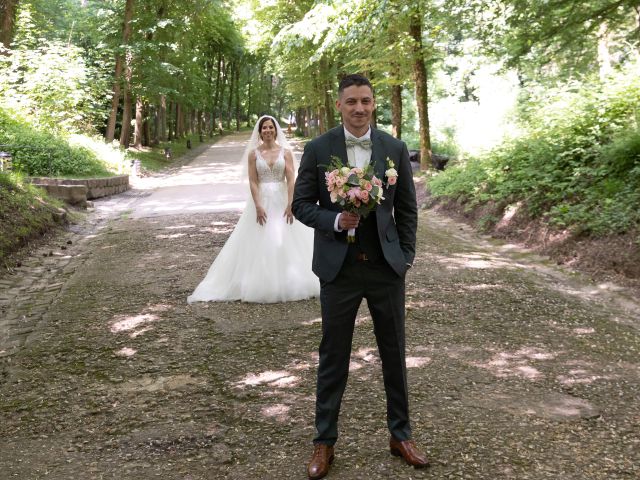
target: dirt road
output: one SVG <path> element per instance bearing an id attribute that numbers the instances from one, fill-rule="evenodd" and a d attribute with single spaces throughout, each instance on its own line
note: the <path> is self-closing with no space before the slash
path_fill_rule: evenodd
<path id="1" fill-rule="evenodd" d="M 245 197 L 237 163 L 247 135 L 226 137 L 188 164 L 167 175 L 139 180 L 132 192 L 100 201 L 82 222 L 37 251 L 14 273 L 0 278 L 0 479 L 303 479 L 311 447 L 316 356 L 320 325 L 318 300 L 269 305 L 230 303 L 187 305 L 186 301 L 232 230 Z M 380 365 L 368 312 L 363 306 L 355 334 L 350 379 L 345 396 L 335 462 L 328 479 L 492 479 L 537 480 L 636 479 L 640 474 L 640 308 L 613 285 L 593 285 L 515 247 L 492 242 L 430 211 L 421 211 L 416 264 L 408 276 L 407 333 L 411 405 L 415 440 L 429 452 L 434 466 L 419 472 L 388 454 Z"/>

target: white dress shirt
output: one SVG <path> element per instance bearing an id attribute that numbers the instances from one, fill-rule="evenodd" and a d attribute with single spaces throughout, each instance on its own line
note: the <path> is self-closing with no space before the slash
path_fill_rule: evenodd
<path id="1" fill-rule="evenodd" d="M 347 153 L 349 165 L 353 167 L 364 168 L 368 165 L 371 159 L 371 149 L 366 149 L 358 145 L 355 145 L 351 147 L 347 147 Z M 344 129 L 345 135 L 345 139 L 365 140 L 364 139 L 370 140 L 371 132 L 370 126 L 368 130 L 362 137 L 356 137 L 349 132 L 346 128 Z"/>

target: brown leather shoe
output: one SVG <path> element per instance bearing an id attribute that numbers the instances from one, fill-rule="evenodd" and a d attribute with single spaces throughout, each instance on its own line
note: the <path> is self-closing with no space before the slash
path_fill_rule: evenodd
<path id="1" fill-rule="evenodd" d="M 390 453 L 395 456 L 400 456 L 409 464 L 417 468 L 421 468 L 429 466 L 429 462 L 426 457 L 427 456 L 417 448 L 413 440 L 399 441 L 392 436 L 390 439 Z"/>
<path id="2" fill-rule="evenodd" d="M 315 444 L 313 454 L 307 469 L 309 480 L 318 480 L 324 477 L 328 474 L 330 466 L 334 459 L 334 447 L 324 444 Z"/>

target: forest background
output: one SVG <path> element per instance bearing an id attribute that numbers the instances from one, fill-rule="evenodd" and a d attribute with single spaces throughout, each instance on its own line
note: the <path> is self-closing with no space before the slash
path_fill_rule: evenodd
<path id="1" fill-rule="evenodd" d="M 328 0 L 0 0 L 0 150 L 11 156 L 13 170 L 0 173 L 0 258 L 6 262 L 10 254 L 56 222 L 58 205 L 28 183 L 29 176 L 88 177 L 129 173 L 135 158 L 148 170 L 167 166 L 166 148 L 180 155 L 188 143 L 206 142 L 225 132 L 249 127 L 261 113 L 272 113 L 304 139 L 315 136 L 340 123 L 334 105 L 337 81 L 346 73 L 363 72 L 373 81 L 377 98 L 376 125 L 408 143 L 418 153 L 427 205 L 466 218 L 483 230 L 524 241 L 565 262 L 633 280 L 640 279 L 640 1 L 636 0 L 355 0 L 348 2 Z"/>

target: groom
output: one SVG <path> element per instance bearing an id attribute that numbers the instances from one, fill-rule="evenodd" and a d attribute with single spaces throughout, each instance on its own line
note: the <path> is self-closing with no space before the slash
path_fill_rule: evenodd
<path id="1" fill-rule="evenodd" d="M 354 74 L 344 77 L 340 83 L 336 105 L 342 116 L 343 124 L 309 142 L 305 147 L 294 190 L 293 213 L 297 219 L 315 230 L 313 270 L 321 282 L 322 338 L 319 349 L 319 364 L 317 380 L 314 450 L 308 469 L 308 478 L 315 480 L 325 477 L 334 458 L 334 445 L 338 436 L 338 414 L 348 375 L 352 339 L 357 312 L 363 298 L 367 300 L 381 359 L 387 402 L 387 422 L 390 433 L 390 452 L 417 468 L 428 466 L 428 461 L 412 442 L 408 408 L 408 391 L 405 360 L 405 274 L 414 260 L 417 219 L 416 197 L 407 148 L 403 142 L 369 126 L 375 106 L 372 86 L 367 78 Z M 331 201 L 324 175 L 333 155 L 339 157 L 343 164 L 361 168 L 370 163 L 374 165 L 376 177 L 383 179 L 390 160 L 394 163 L 398 173 L 396 183 L 385 188 L 383 202 L 366 219 L 342 210 Z M 356 243 L 348 243 L 346 237 L 349 228 L 356 228 Z"/>

